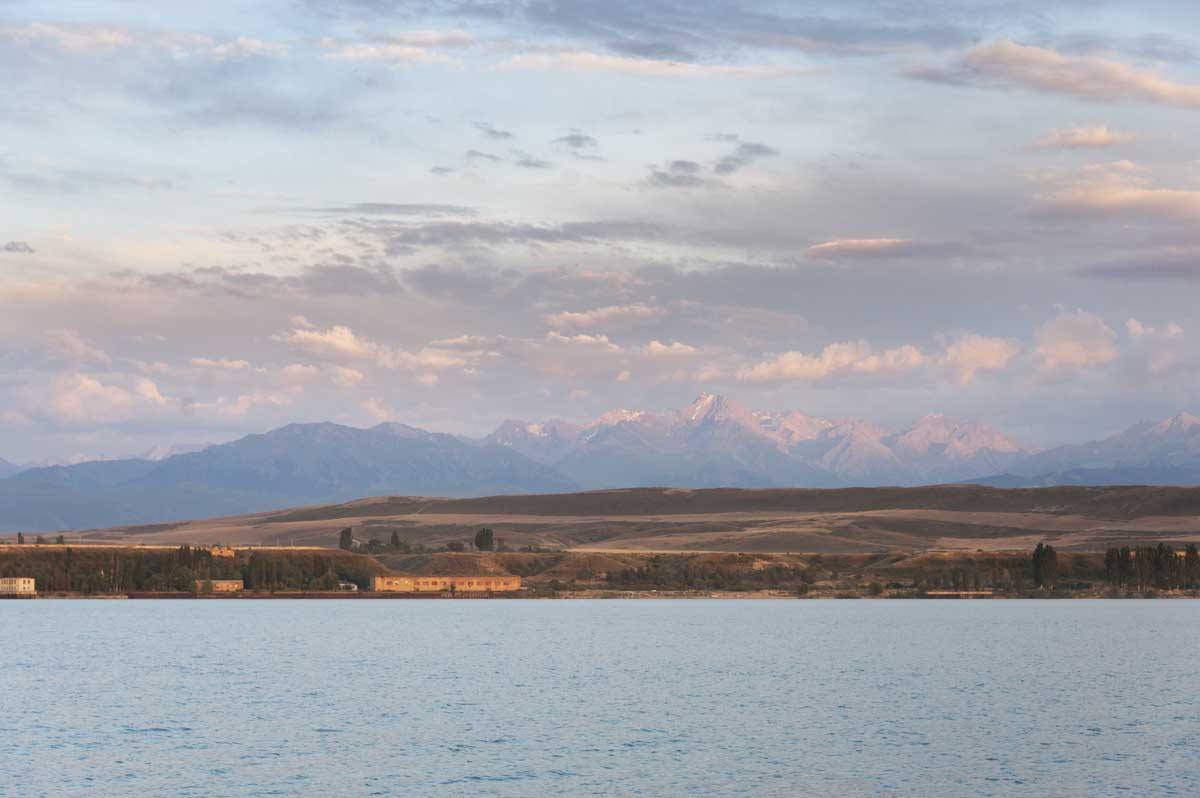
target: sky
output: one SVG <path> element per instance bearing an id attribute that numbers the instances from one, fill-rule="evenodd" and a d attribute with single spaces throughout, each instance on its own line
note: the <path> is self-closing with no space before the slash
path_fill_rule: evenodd
<path id="1" fill-rule="evenodd" d="M 393 420 L 440 431 L 482 435 L 506 418 L 586 420 L 613 408 L 676 409 L 703 391 L 724 393 L 748 406 L 902 426 L 931 411 L 993 424 L 1034 446 L 1084 440 L 1183 410 L 1200 411 L 1200 151 L 1200 11 L 1187 2 L 756 3 L 697 0 L 354 2 L 0 2 L 0 457 L 19 463 L 134 455 L 155 446 L 222 441 L 294 422 L 329 421 L 362 426 Z"/>

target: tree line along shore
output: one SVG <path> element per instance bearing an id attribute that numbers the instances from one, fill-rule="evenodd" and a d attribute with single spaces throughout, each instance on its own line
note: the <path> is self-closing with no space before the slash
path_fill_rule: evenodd
<path id="1" fill-rule="evenodd" d="M 33 577 L 40 595 L 96 596 L 130 594 L 194 595 L 206 581 L 239 580 L 241 595 L 332 594 L 347 588 L 369 593 L 377 576 L 397 575 L 462 577 L 511 575 L 522 577 L 522 596 L 545 597 L 713 594 L 812 597 L 1200 597 L 1200 553 L 1194 543 L 1181 548 L 1164 543 L 1131 547 L 1110 547 L 1106 552 L 1061 552 L 1043 543 L 1025 552 L 898 552 L 853 554 L 684 552 L 670 553 L 549 550 L 501 551 L 475 548 L 473 543 L 449 550 L 414 551 L 412 547 L 383 545 L 366 550 L 198 547 L 140 547 L 34 544 L 0 546 L 0 578 Z"/>

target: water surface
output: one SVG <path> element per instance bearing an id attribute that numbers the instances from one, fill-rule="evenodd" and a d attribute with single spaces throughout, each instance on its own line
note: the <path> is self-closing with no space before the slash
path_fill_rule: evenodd
<path id="1" fill-rule="evenodd" d="M 1200 646 L 1200 601 L 1134 601 L 257 601 L 0 601 L 0 796 L 522 796 L 1131 796 L 1200 794 L 1200 694 L 1195 676 Z"/>

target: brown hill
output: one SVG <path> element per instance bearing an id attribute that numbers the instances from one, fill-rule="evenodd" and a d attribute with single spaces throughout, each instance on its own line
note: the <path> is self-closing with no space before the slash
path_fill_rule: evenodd
<path id="1" fill-rule="evenodd" d="M 1161 540 L 1178 543 L 1200 540 L 1200 488 L 1146 487 L 1067 487 L 1009 490 L 969 485 L 827 490 L 639 489 L 566 494 L 452 499 L 412 497 L 376 497 L 340 504 L 157 526 L 115 528 L 84 533 L 84 539 L 107 541 L 336 546 L 339 530 L 349 526 L 358 542 L 389 542 L 393 534 L 415 550 L 440 548 L 451 542 L 469 542 L 477 529 L 490 526 L 509 549 L 530 547 L 618 553 L 656 551 L 863 553 L 929 551 L 1024 550 L 1044 539 L 1066 549 L 1096 550 L 1115 543 Z"/>

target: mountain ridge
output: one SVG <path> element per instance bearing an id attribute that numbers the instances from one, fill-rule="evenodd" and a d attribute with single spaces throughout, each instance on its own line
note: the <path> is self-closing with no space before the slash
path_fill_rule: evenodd
<path id="1" fill-rule="evenodd" d="M 388 494 L 459 497 L 642 487 L 705 488 L 829 488 L 971 483 L 1005 487 L 1140 484 L 1200 484 L 1200 418 L 1184 412 L 1159 422 L 1144 421 L 1105 439 L 1039 451 L 989 425 L 931 413 L 900 430 L 887 429 L 864 419 L 820 419 L 797 410 L 753 411 L 726 397 L 706 393 L 677 411 L 613 410 L 589 422 L 507 420 L 483 438 L 468 438 L 390 422 L 363 429 L 327 422 L 296 424 L 156 460 L 136 458 L 27 469 L 0 479 L 0 530 L 36 531 L 165 522 L 260 511 Z"/>

